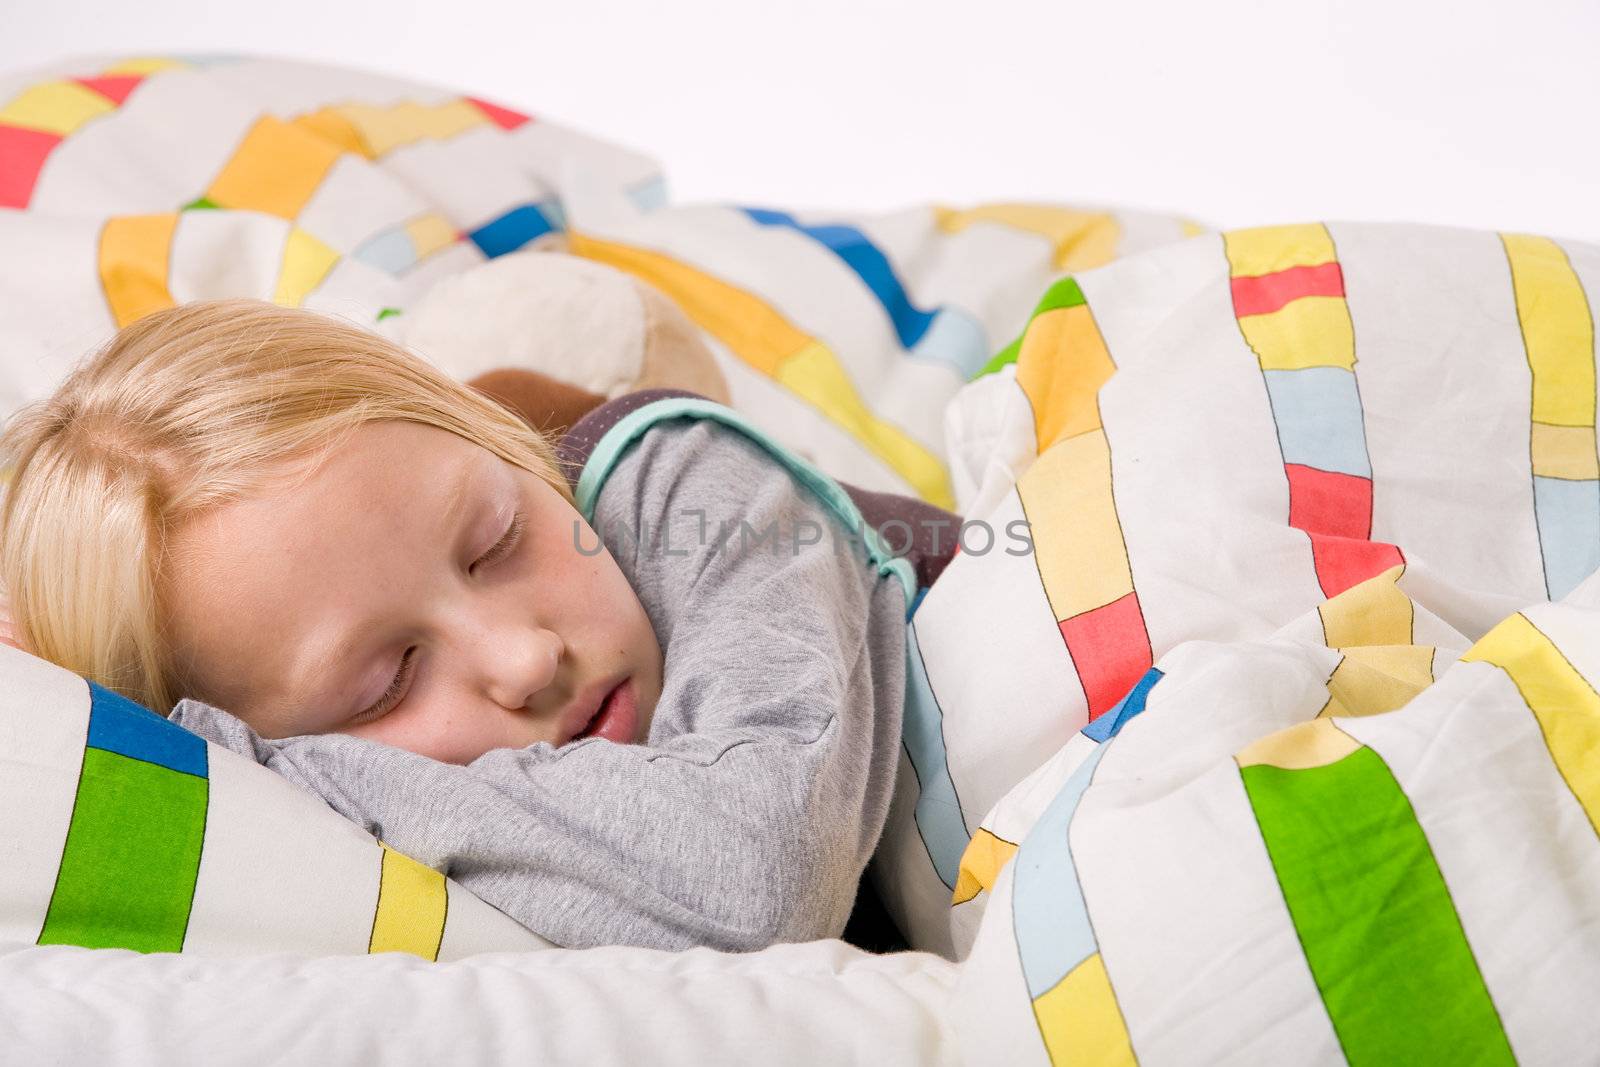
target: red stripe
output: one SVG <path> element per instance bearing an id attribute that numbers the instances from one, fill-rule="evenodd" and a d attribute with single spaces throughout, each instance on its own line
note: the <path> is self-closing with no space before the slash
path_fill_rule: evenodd
<path id="1" fill-rule="evenodd" d="M 493 122 L 506 130 L 513 130 L 531 120 L 530 116 L 514 110 L 490 103 L 481 99 L 467 96 L 467 100 L 478 108 Z"/>
<path id="2" fill-rule="evenodd" d="M 1405 561 L 1403 554 L 1397 546 L 1386 543 L 1324 535 L 1310 534 L 1314 565 L 1321 588 L 1326 596 L 1332 597 Z"/>
<path id="3" fill-rule="evenodd" d="M 1327 296 L 1342 297 L 1346 294 L 1339 262 L 1331 261 L 1313 266 L 1298 266 L 1259 276 L 1238 276 L 1231 279 L 1232 296 L 1236 316 L 1241 317 L 1272 312 L 1301 297 L 1310 296 Z"/>
<path id="4" fill-rule="evenodd" d="M 0 208 L 27 208 L 39 174 L 49 154 L 63 139 L 58 135 L 25 128 L 0 124 Z"/>
<path id="5" fill-rule="evenodd" d="M 1341 473 L 1330 472 L 1297 464 L 1284 464 L 1289 486 L 1289 525 L 1307 532 L 1364 540 L 1371 535 L 1372 483 L 1368 478 Z"/>
<path id="6" fill-rule="evenodd" d="M 108 98 L 120 107 L 131 93 L 144 79 L 145 75 L 122 75 L 73 79 L 78 83 Z"/>
<path id="7" fill-rule="evenodd" d="M 1130 592 L 1117 600 L 1060 622 L 1059 628 L 1077 672 L 1087 700 L 1090 721 L 1105 713 L 1129 692 L 1151 666 L 1153 659 L 1147 629 L 1136 592 Z"/>
<path id="8" fill-rule="evenodd" d="M 1371 541 L 1373 489 L 1369 478 L 1325 471 L 1297 464 L 1285 464 L 1290 493 L 1290 525 L 1307 533 L 1311 541 L 1314 567 L 1325 595 L 1333 596 L 1404 561 L 1403 555 L 1395 545 Z"/>

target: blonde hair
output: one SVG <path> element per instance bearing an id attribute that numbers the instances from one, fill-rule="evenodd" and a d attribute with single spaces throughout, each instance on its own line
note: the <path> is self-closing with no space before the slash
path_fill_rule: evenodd
<path id="1" fill-rule="evenodd" d="M 53 396 L 18 411 L 0 436 L 0 461 L 13 467 L 0 518 L 0 580 L 9 594 L 16 636 L 27 650 L 163 713 L 183 694 L 160 595 L 168 533 L 197 513 L 262 489 L 294 460 L 314 461 L 362 423 L 399 419 L 447 430 L 538 476 L 571 502 L 571 491 L 548 440 L 503 407 L 377 334 L 315 313 L 249 300 L 199 302 L 152 314 L 127 327 L 66 379 Z"/>

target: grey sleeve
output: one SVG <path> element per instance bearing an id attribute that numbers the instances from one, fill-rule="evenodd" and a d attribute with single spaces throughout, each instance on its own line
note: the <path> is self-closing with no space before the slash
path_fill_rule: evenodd
<path id="1" fill-rule="evenodd" d="M 264 741 L 226 713 L 188 701 L 173 711 L 176 721 L 277 771 L 400 850 L 442 870 L 537 933 L 570 948 L 616 943 L 673 949 L 702 945 L 733 951 L 841 933 L 857 883 L 884 824 L 898 756 L 904 677 L 904 598 L 897 584 L 831 544 L 835 519 L 760 448 L 734 429 L 697 421 L 657 425 L 629 450 L 603 489 L 595 522 L 655 623 L 666 657 L 664 692 L 646 745 L 622 746 L 596 739 L 491 752 L 463 768 L 340 734 Z M 710 526 L 743 520 L 755 529 L 822 526 L 822 543 L 799 549 L 698 541 L 699 518 L 678 511 L 703 512 Z M 630 546 L 608 523 L 647 532 Z M 666 545 L 649 537 L 663 522 L 675 528 Z"/>

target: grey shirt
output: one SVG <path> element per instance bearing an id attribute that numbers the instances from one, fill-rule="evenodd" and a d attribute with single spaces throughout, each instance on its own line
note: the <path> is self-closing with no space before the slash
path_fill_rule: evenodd
<path id="1" fill-rule="evenodd" d="M 757 443 L 720 422 L 676 420 L 657 423 L 627 449 L 599 492 L 594 524 L 649 614 L 664 653 L 664 685 L 646 745 L 619 745 L 600 739 L 490 751 L 467 766 L 451 765 L 345 734 L 264 740 L 226 712 L 186 699 L 171 712 L 172 720 L 285 776 L 395 848 L 444 872 L 519 922 L 559 945 L 752 950 L 772 943 L 838 936 L 849 916 L 857 883 L 884 826 L 898 757 L 905 678 L 906 603 L 902 587 L 852 548 L 839 520 Z M 650 536 L 670 524 L 667 545 Z M 777 539 L 755 540 L 771 524 Z"/>

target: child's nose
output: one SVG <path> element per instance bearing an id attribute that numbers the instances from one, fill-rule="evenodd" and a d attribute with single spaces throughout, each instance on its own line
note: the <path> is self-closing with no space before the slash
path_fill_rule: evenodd
<path id="1" fill-rule="evenodd" d="M 520 709 L 533 703 L 539 694 L 555 680 L 564 648 L 559 635 L 547 629 L 535 628 L 502 632 L 493 644 L 483 649 L 483 662 L 487 675 L 489 696 L 501 706 L 510 709 Z"/>

